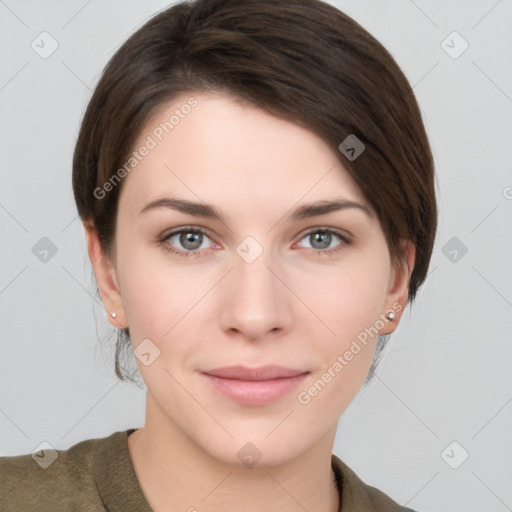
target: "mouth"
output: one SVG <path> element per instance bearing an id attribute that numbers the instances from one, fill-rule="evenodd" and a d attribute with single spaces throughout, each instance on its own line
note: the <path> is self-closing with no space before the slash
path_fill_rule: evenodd
<path id="1" fill-rule="evenodd" d="M 257 406 L 272 403 L 289 394 L 303 381 L 310 372 L 302 370 L 273 365 L 255 368 L 249 368 L 241 366 L 235 366 L 219 368 L 202 372 L 202 374 L 213 388 L 224 396 L 240 404 Z"/>

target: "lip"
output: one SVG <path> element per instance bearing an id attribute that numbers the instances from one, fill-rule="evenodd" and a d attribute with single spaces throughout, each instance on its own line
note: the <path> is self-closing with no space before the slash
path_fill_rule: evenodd
<path id="1" fill-rule="evenodd" d="M 223 367 L 201 373 L 214 388 L 225 396 L 238 403 L 246 405 L 265 405 L 276 401 L 290 393 L 305 379 L 310 372 L 273 365 L 255 368 L 249 368 L 241 366 Z"/>
<path id="2" fill-rule="evenodd" d="M 304 370 L 295 369 L 277 365 L 269 365 L 252 368 L 240 365 L 232 366 L 218 368 L 205 371 L 203 373 L 213 376 L 229 379 L 235 379 L 249 381 L 261 381 L 274 379 L 294 377 L 308 372 Z"/>

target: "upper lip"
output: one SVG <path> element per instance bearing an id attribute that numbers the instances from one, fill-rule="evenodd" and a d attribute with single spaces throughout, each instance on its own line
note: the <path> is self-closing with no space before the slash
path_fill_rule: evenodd
<path id="1" fill-rule="evenodd" d="M 223 367 L 202 372 L 208 375 L 224 378 L 251 381 L 270 380 L 272 379 L 292 377 L 306 373 L 309 373 L 307 371 L 295 369 L 277 365 L 270 365 L 251 368 L 239 365 L 235 366 Z"/>

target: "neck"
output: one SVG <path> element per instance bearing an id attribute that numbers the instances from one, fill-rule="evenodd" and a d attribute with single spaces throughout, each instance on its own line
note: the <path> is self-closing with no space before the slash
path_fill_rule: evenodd
<path id="1" fill-rule="evenodd" d="M 327 434 L 306 452 L 276 465 L 265 465 L 262 460 L 252 467 L 227 463 L 212 456 L 169 420 L 151 399 L 148 392 L 145 425 L 128 436 L 128 449 L 141 489 L 154 512 L 177 510 L 195 512 L 207 509 L 211 512 L 230 510 L 248 512 L 265 510 L 269 512 L 278 512 L 296 511 L 300 509 L 322 512 L 338 512 L 341 502 L 331 465 L 331 456 L 337 424 Z"/>

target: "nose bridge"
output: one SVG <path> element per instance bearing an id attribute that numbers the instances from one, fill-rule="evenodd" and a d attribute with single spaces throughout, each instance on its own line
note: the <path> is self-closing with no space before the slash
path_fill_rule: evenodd
<path id="1" fill-rule="evenodd" d="M 271 269 L 275 271 L 274 267 L 279 267 L 272 257 L 273 252 L 271 248 L 264 246 L 271 237 L 267 237 L 262 243 L 253 236 L 248 236 L 238 244 L 234 256 L 231 286 L 229 292 L 230 296 L 226 303 L 225 317 L 229 328 L 235 328 L 249 337 L 256 338 L 275 328 L 283 326 L 286 322 L 283 316 L 286 301 L 282 284 Z"/>
<path id="2" fill-rule="evenodd" d="M 261 235 L 257 238 L 252 235 L 248 235 L 236 246 L 235 271 L 236 286 L 249 287 L 252 294 L 258 294 L 262 293 L 271 297 L 275 295 L 275 275 L 268 269 L 275 265 L 272 256 L 273 251 L 269 241 L 271 237 L 266 237 L 264 241 Z"/>

